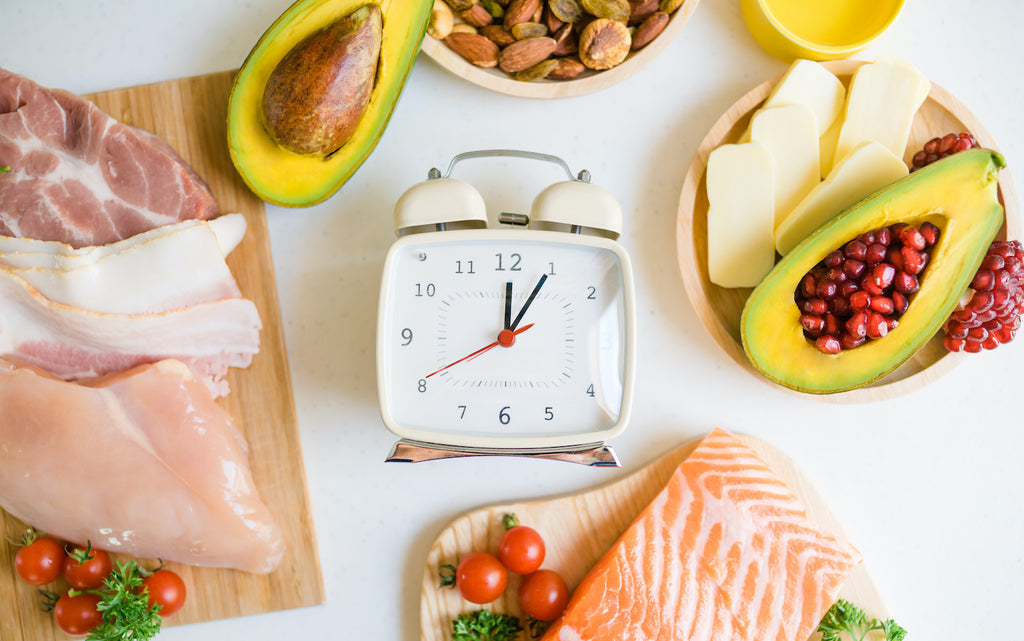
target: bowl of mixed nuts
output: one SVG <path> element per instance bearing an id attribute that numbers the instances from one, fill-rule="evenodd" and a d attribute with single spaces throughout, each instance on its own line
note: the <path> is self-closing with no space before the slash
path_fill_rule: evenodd
<path id="1" fill-rule="evenodd" d="M 698 5 L 699 0 L 435 0 L 422 50 L 445 68 L 485 88 L 511 95 L 536 98 L 556 98 L 587 94 L 610 86 L 634 74 L 660 53 L 683 27 Z"/>

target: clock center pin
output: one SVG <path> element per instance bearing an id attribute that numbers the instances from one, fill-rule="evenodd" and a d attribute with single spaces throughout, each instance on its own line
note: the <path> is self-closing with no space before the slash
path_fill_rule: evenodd
<path id="1" fill-rule="evenodd" d="M 503 329 L 499 334 L 497 339 L 499 343 L 503 347 L 511 347 L 514 343 L 516 338 L 514 332 L 510 329 Z"/>

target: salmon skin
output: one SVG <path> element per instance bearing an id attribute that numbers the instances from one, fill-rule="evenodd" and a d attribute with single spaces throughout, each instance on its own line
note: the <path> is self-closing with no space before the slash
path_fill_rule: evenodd
<path id="1" fill-rule="evenodd" d="M 715 428 L 674 472 L 669 482 L 576 587 L 565 612 L 542 637 L 542 641 L 707 641 L 806 641 L 836 598 L 841 585 L 862 557 L 849 543 L 824 531 L 810 520 L 800 500 L 756 453 L 729 432 Z"/>

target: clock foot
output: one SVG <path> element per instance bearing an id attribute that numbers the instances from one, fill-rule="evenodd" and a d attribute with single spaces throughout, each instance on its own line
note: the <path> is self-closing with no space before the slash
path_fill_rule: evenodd
<path id="1" fill-rule="evenodd" d="M 509 456 L 555 460 L 597 467 L 621 467 L 612 448 L 604 443 L 597 443 L 574 446 L 545 448 L 478 448 L 446 445 L 401 439 L 394 444 L 386 462 L 404 462 L 411 463 L 452 458 L 484 456 Z"/>

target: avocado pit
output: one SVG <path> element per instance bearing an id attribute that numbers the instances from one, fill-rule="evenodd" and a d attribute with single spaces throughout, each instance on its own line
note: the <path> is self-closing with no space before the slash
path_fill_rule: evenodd
<path id="1" fill-rule="evenodd" d="M 278 145 L 297 154 L 325 157 L 341 148 L 353 135 L 368 106 L 375 83 L 382 40 L 382 21 L 380 9 L 374 4 L 367 4 L 308 36 L 289 51 L 271 72 L 263 94 L 261 115 L 264 127 L 269 135 Z"/>

